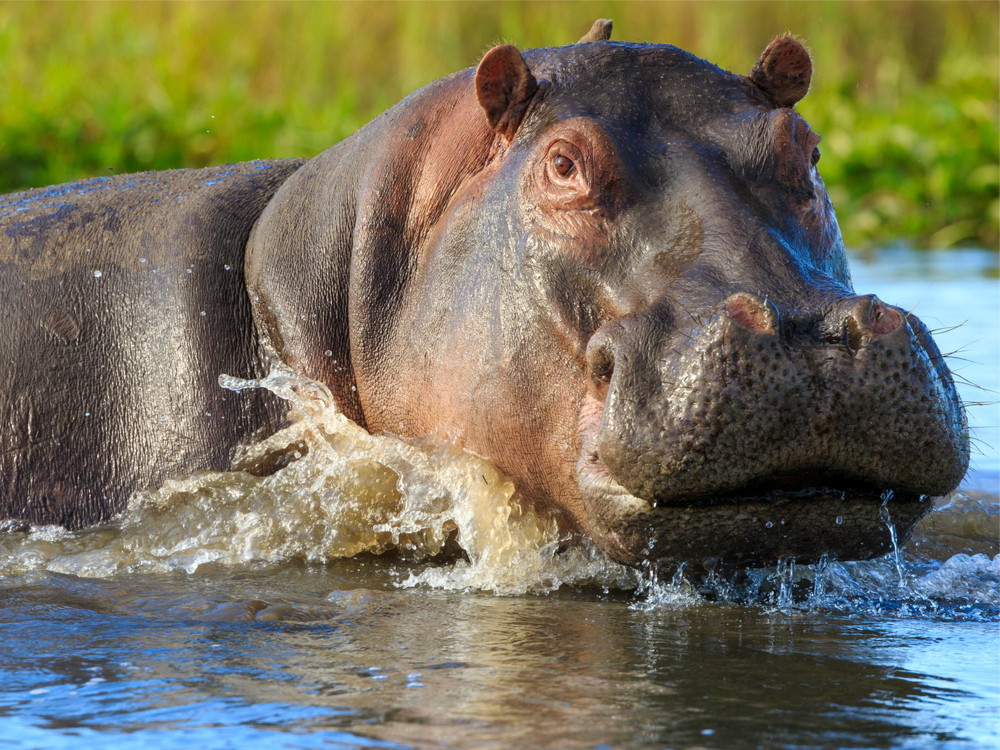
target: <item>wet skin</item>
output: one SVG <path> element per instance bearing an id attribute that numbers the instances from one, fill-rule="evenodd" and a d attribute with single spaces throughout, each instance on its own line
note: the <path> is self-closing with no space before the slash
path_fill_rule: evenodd
<path id="1" fill-rule="evenodd" d="M 515 480 L 522 499 L 618 560 L 718 558 L 737 565 L 769 563 L 780 557 L 870 557 L 888 548 L 887 512 L 903 536 L 931 505 L 920 497 L 953 490 L 968 467 L 965 415 L 942 357 L 917 317 L 853 290 L 835 215 L 817 170 L 819 139 L 792 107 L 807 91 L 812 64 L 798 41 L 773 41 L 747 77 L 728 73 L 671 46 L 615 44 L 598 36 L 585 44 L 523 52 L 506 45 L 489 51 L 477 67 L 428 85 L 340 144 L 309 161 L 147 175 L 78 184 L 65 195 L 40 190 L 9 197 L 0 207 L 0 287 L 7 312 L 0 341 L 15 353 L 13 370 L 0 376 L 0 506 L 6 516 L 78 526 L 99 521 L 120 510 L 131 491 L 198 468 L 228 469 L 234 447 L 278 427 L 285 409 L 268 395 L 223 393 L 214 384 L 219 372 L 259 377 L 270 354 L 331 389 L 339 408 L 367 429 L 447 441 L 492 460 Z M 135 255 L 160 264 L 157 280 Z M 82 419 L 86 397 L 100 405 Z"/>

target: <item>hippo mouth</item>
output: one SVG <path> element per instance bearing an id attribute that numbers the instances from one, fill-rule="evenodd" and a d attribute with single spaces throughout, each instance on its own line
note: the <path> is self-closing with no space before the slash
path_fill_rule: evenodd
<path id="1" fill-rule="evenodd" d="M 594 450 L 581 462 L 580 473 L 586 511 L 603 533 L 593 535 L 604 553 L 619 562 L 632 565 L 648 560 L 704 565 L 710 562 L 735 567 L 769 566 L 789 557 L 803 564 L 815 563 L 824 557 L 855 560 L 871 559 L 892 551 L 894 546 L 905 543 L 918 521 L 932 509 L 933 503 L 923 494 L 879 488 L 851 478 L 808 472 L 780 475 L 739 488 L 687 497 L 658 498 L 651 502 L 631 494 L 611 476 Z"/>

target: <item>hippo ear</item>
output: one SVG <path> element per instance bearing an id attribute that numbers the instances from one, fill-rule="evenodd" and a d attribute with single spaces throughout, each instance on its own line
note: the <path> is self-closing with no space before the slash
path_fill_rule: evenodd
<path id="1" fill-rule="evenodd" d="M 538 88 L 538 84 L 516 47 L 509 45 L 495 47 L 486 53 L 476 70 L 475 83 L 478 102 L 485 112 L 491 126 L 508 140 L 512 140 L 523 118 L 529 103 Z"/>
<path id="2" fill-rule="evenodd" d="M 770 97 L 776 107 L 791 107 L 805 96 L 809 88 L 812 71 L 812 65 L 808 52 L 798 40 L 788 36 L 775 39 L 768 45 L 749 74 L 749 79 Z"/>
<path id="3" fill-rule="evenodd" d="M 607 41 L 610 39 L 613 26 L 613 21 L 610 19 L 597 19 L 587 33 L 579 39 L 577 43 L 583 43 L 603 41 Z"/>

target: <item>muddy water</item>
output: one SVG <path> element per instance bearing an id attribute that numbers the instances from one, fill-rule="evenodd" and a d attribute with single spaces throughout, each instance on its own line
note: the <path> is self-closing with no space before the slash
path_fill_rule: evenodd
<path id="1" fill-rule="evenodd" d="M 726 577 L 696 578 L 679 569 L 629 571 L 563 541 L 549 523 L 516 507 L 510 482 L 487 462 L 432 446 L 366 434 L 316 401 L 302 401 L 299 422 L 243 457 L 249 465 L 283 455 L 286 467 L 267 477 L 232 472 L 183 478 L 135 498 L 124 516 L 105 528 L 72 534 L 53 527 L 0 532 L 0 747 L 225 747 L 271 745 L 286 747 L 993 747 L 1000 743 L 1000 518 L 996 403 L 970 409 L 979 451 L 963 492 L 939 501 L 905 550 L 877 561 L 781 567 Z M 938 336 L 944 352 L 965 347 L 958 370 L 969 381 L 997 391 L 998 280 L 995 255 L 889 253 L 854 265 L 855 287 L 916 310 L 932 328 L 968 322 Z M 224 381 L 230 387 L 260 385 L 288 393 L 291 383 L 279 373 L 263 385 Z M 996 395 L 961 385 L 967 402 L 996 401 Z"/>

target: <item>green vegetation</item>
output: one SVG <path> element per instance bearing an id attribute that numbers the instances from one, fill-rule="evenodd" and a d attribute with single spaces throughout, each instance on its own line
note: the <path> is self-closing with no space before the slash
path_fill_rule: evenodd
<path id="1" fill-rule="evenodd" d="M 809 45 L 816 65 L 811 93 L 798 107 L 824 139 L 822 170 L 838 211 L 847 243 L 856 247 L 894 243 L 938 247 L 966 244 L 997 248 L 1000 132 L 998 128 L 998 3 L 954 2 L 526 3 L 0 3 L 0 192 L 99 174 L 211 164 L 255 158 L 314 155 L 340 139 L 422 84 L 475 62 L 490 45 L 503 40 L 527 47 L 573 42 L 597 16 L 615 19 L 615 39 L 674 43 L 731 70 L 746 72 L 772 36 L 790 30 Z"/>

